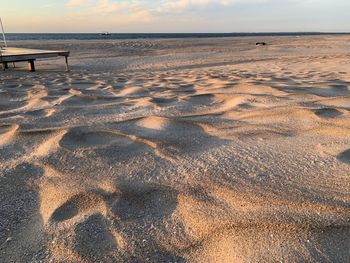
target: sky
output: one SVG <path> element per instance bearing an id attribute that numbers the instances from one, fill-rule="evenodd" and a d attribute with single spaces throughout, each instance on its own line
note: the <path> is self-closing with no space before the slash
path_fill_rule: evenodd
<path id="1" fill-rule="evenodd" d="M 157 33 L 161 32 L 172 33 L 181 32 L 185 33 L 238 32 L 350 32 L 350 0 L 141 0 L 0 0 L 0 13 L 7 32 L 24 33 L 92 32 L 139 33 Z"/>

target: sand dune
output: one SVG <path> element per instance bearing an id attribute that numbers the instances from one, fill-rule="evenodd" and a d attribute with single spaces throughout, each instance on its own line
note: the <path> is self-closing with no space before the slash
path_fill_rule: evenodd
<path id="1" fill-rule="evenodd" d="M 100 42 L 46 42 L 49 47 L 72 48 L 72 70 L 68 73 L 57 71 L 55 60 L 38 63 L 38 73 L 28 73 L 19 68 L 0 73 L 0 262 L 349 262 L 350 226 L 350 88 L 348 37 L 269 38 L 270 45 L 265 49 L 255 47 L 255 39 L 145 40 Z M 39 43 L 29 42 L 23 44 L 41 47 Z"/>

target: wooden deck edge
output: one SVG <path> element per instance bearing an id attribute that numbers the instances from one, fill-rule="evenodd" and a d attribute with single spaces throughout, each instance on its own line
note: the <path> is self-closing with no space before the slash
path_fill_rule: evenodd
<path id="1" fill-rule="evenodd" d="M 29 49 L 10 48 L 6 48 L 2 49 L 0 53 L 0 63 L 2 66 L 4 70 L 8 68 L 8 63 L 23 62 L 28 62 L 28 67 L 31 72 L 35 72 L 35 66 L 34 61 L 38 59 L 44 59 L 58 57 L 65 57 L 66 71 L 69 71 L 68 58 L 70 54 L 70 51 L 57 51 L 41 50 Z M 11 54 L 6 54 L 6 50 L 10 50 L 12 49 L 12 51 L 23 51 L 23 53 L 27 50 L 27 54 L 16 54 L 17 53 Z"/>

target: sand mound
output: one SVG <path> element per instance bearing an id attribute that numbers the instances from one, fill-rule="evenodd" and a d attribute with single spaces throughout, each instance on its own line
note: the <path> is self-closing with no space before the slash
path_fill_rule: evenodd
<path id="1" fill-rule="evenodd" d="M 240 93 L 252 94 L 257 95 L 265 95 L 284 96 L 289 94 L 287 93 L 271 87 L 270 86 L 254 85 L 245 84 L 241 84 L 241 85 L 234 86 L 232 89 L 232 91 Z"/>
<path id="2" fill-rule="evenodd" d="M 147 117 L 143 118 L 137 122 L 137 125 L 143 128 L 154 130 L 164 130 L 170 123 L 170 121 L 165 118 L 160 117 L 156 116 L 149 116 L 151 117 Z"/>
<path id="3" fill-rule="evenodd" d="M 319 102 L 320 104 L 328 106 L 339 107 L 346 108 L 350 109 L 350 98 L 348 97 L 342 97 L 344 98 L 338 97 L 340 98 L 335 98 L 323 100 Z"/>
<path id="4" fill-rule="evenodd" d="M 124 96 L 141 95 L 143 92 L 144 94 L 143 89 L 142 87 L 130 87 L 122 89 L 119 93 L 115 94 L 118 96 Z"/>
<path id="5" fill-rule="evenodd" d="M 53 136 L 38 146 L 34 154 L 35 156 L 42 157 L 48 155 L 49 153 L 54 151 L 58 149 L 59 145 L 59 142 L 65 134 L 66 132 L 64 129 L 63 131 L 59 131 L 52 135 Z"/>
<path id="6" fill-rule="evenodd" d="M 0 136 L 1 134 L 0 141 L 0 146 L 3 146 L 10 142 L 14 137 L 19 127 L 18 125 L 1 125 L 0 128 Z"/>

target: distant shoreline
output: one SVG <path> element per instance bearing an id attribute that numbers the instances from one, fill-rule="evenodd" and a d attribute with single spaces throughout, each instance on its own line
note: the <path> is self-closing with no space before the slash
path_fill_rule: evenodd
<path id="1" fill-rule="evenodd" d="M 318 32 L 281 32 L 277 33 L 271 32 L 267 32 L 263 33 L 111 33 L 110 35 L 104 36 L 99 33 L 6 33 L 8 41 L 35 40 L 98 40 L 105 39 L 114 40 L 137 39 L 168 39 L 191 38 L 215 38 L 238 37 L 258 37 L 281 36 L 313 36 L 336 35 L 350 35 L 349 32 L 340 33 Z"/>

